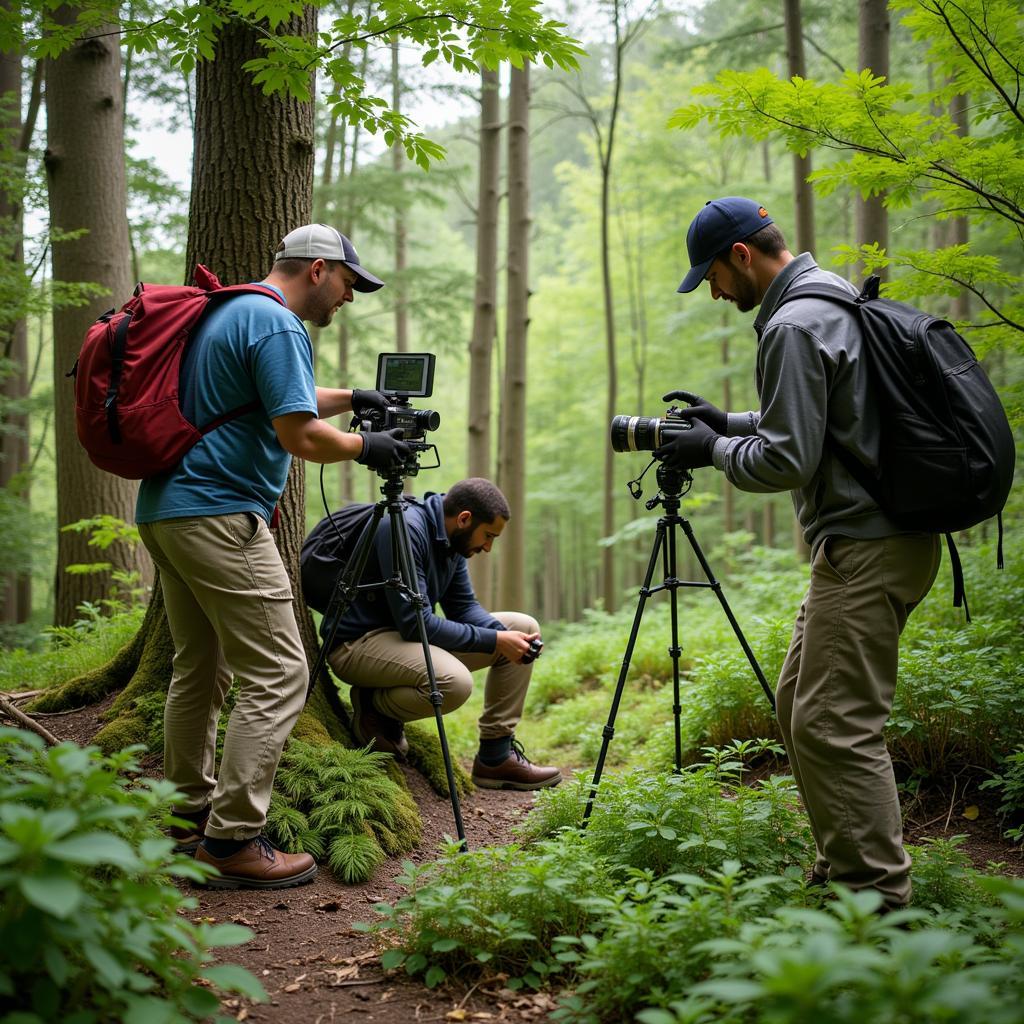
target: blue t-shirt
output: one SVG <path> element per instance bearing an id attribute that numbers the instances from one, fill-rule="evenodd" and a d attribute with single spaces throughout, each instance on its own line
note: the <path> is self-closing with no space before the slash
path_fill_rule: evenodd
<path id="1" fill-rule="evenodd" d="M 269 520 L 286 483 L 292 457 L 281 447 L 271 421 L 275 417 L 296 412 L 318 413 L 309 336 L 299 317 L 285 307 L 265 296 L 245 294 L 228 299 L 211 311 L 196 332 L 182 361 L 180 384 L 182 410 L 189 422 L 202 426 L 229 411 L 256 400 L 262 407 L 217 427 L 202 438 L 171 471 L 141 482 L 136 509 L 136 522 L 143 523 L 178 517 L 218 515 L 251 511 Z"/>

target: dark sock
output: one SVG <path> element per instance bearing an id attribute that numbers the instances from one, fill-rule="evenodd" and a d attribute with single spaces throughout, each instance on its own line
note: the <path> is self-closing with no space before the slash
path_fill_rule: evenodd
<path id="1" fill-rule="evenodd" d="M 251 839 L 234 840 L 228 839 L 220 839 L 207 836 L 202 841 L 202 846 L 214 857 L 221 859 L 231 856 L 238 852 L 252 841 Z"/>
<path id="2" fill-rule="evenodd" d="M 488 766 L 497 766 L 506 760 L 511 752 L 512 735 L 495 738 L 481 738 L 478 755 L 481 762 Z"/>

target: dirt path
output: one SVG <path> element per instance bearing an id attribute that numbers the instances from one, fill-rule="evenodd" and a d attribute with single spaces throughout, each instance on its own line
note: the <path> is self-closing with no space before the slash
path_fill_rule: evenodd
<path id="1" fill-rule="evenodd" d="M 374 903 L 396 901 L 405 891 L 396 881 L 403 858 L 417 862 L 432 860 L 445 836 L 455 834 L 450 801 L 435 794 L 418 774 L 408 771 L 408 783 L 420 809 L 424 827 L 423 843 L 409 856 L 385 862 L 368 884 L 343 886 L 322 866 L 313 884 L 275 892 L 193 890 L 200 904 L 194 918 L 220 923 L 233 922 L 250 927 L 256 935 L 248 944 L 224 951 L 224 960 L 242 964 L 259 977 L 271 999 L 267 1005 L 230 1001 L 224 1008 L 236 1019 L 269 1024 L 332 1024 L 343 1019 L 391 1024 L 434 1021 L 498 1021 L 519 1024 L 547 1019 L 556 1002 L 548 993 L 520 994 L 504 988 L 500 978 L 477 986 L 452 981 L 432 991 L 400 972 L 383 972 L 374 937 L 351 929 L 355 923 L 375 920 Z M 1005 873 L 1024 875 L 1021 853 L 1003 840 L 990 802 L 982 803 L 975 791 L 948 803 L 909 807 L 906 820 L 907 841 L 919 843 L 926 837 L 968 834 L 964 849 L 979 869 L 998 861 Z M 462 807 L 467 840 L 471 848 L 510 841 L 512 829 L 532 805 L 533 794 L 481 790 L 464 799 Z M 110 699 L 97 706 L 68 714 L 41 717 L 41 721 L 60 738 L 88 744 Z M 963 815 L 968 806 L 979 812 L 973 819 Z M 159 772 L 159 758 L 149 759 Z"/>

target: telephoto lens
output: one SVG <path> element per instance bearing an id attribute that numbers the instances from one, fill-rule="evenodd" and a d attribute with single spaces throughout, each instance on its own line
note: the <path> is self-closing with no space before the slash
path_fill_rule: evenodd
<path id="1" fill-rule="evenodd" d="M 674 409 L 670 409 L 664 418 L 618 415 L 612 419 L 610 431 L 610 440 L 613 450 L 617 452 L 654 451 L 670 440 L 678 431 L 692 429 L 691 420 L 678 417 Z"/>

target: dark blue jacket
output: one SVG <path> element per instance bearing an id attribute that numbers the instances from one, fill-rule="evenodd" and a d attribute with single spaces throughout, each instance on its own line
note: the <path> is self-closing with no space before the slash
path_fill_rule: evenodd
<path id="1" fill-rule="evenodd" d="M 424 614 L 428 643 L 446 650 L 477 653 L 492 653 L 496 646 L 496 631 L 506 628 L 477 602 L 470 580 L 465 557 L 451 549 L 445 528 L 442 495 L 428 493 L 422 502 L 406 498 L 405 520 L 420 593 L 428 599 Z M 405 641 L 418 641 L 416 617 L 412 604 L 392 587 L 360 594 L 342 618 L 335 636 L 335 645 L 354 640 L 373 630 L 384 628 L 396 629 Z M 378 582 L 393 576 L 390 520 L 386 514 L 378 529 L 373 550 L 368 560 L 361 584 Z M 330 622 L 324 621 L 320 635 L 329 636 Z M 439 603 L 445 617 L 441 618 L 433 612 Z"/>

